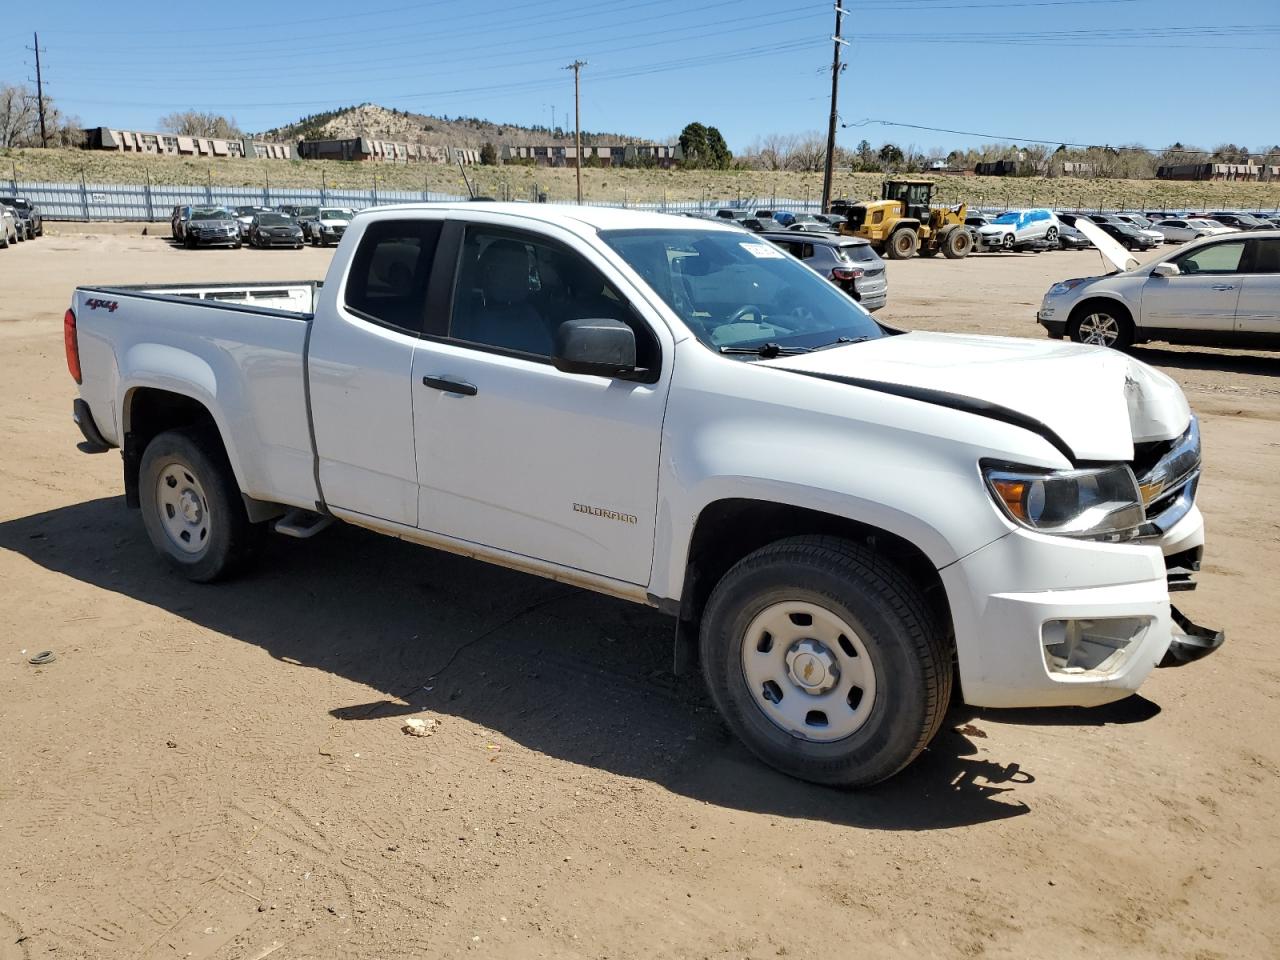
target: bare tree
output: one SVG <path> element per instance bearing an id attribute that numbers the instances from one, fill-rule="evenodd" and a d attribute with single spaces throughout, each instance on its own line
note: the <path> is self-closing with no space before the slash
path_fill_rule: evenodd
<path id="1" fill-rule="evenodd" d="M 179 135 L 225 139 L 234 139 L 243 136 L 234 119 L 216 113 L 185 110 L 159 117 L 158 124 L 161 130 Z"/>
<path id="2" fill-rule="evenodd" d="M 38 130 L 38 124 L 35 95 L 25 87 L 6 85 L 0 88 L 0 147 L 4 148 L 28 145 L 28 137 L 34 124 Z"/>
<path id="3" fill-rule="evenodd" d="M 785 165 L 791 169 L 807 172 L 814 172 L 822 170 L 825 163 L 825 136 L 817 131 L 813 131 L 792 139 L 792 146 Z"/>

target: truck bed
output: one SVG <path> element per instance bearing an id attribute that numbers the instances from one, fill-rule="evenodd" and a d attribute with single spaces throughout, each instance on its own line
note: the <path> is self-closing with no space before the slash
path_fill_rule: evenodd
<path id="1" fill-rule="evenodd" d="M 215 415 L 243 493 L 254 499 L 308 506 L 315 503 L 314 458 L 306 390 L 306 353 L 319 283 L 314 281 L 78 287 L 73 301 L 82 372 L 81 393 L 104 440 L 120 447 L 130 427 L 131 397 L 139 390 L 190 392 Z"/>

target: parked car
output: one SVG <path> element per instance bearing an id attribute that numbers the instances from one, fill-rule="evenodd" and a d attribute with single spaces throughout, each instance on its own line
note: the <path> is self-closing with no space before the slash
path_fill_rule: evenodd
<path id="1" fill-rule="evenodd" d="M 318 218 L 320 206 L 303 205 L 296 207 L 291 215 L 302 229 L 304 241 L 310 242 L 311 238 L 312 227 Z"/>
<path id="2" fill-rule="evenodd" d="M 249 240 L 250 230 L 254 217 L 261 213 L 275 212 L 272 207 L 254 205 L 236 206 L 233 211 L 238 224 L 241 241 Z"/>
<path id="3" fill-rule="evenodd" d="M 1087 219 L 1127 249 L 1132 250 L 1149 250 L 1159 245 L 1152 236 L 1129 223 L 1120 220 L 1108 215 L 1090 215 Z M 1077 230 L 1083 221 L 1077 219 Z"/>
<path id="4" fill-rule="evenodd" d="M 173 241 L 181 243 L 185 241 L 185 230 L 193 208 L 189 205 L 178 205 L 173 208 L 171 215 L 171 233 Z"/>
<path id="5" fill-rule="evenodd" d="M 295 219 L 284 213 L 272 212 L 263 212 L 256 215 L 251 223 L 248 241 L 251 246 L 258 248 L 282 246 L 301 249 L 304 243 L 304 234 L 302 228 Z"/>
<path id="6" fill-rule="evenodd" d="M 1030 246 L 1036 241 L 1042 241 L 1052 247 L 1057 247 L 1060 225 L 1053 211 L 1045 209 L 1031 209 L 1018 211 L 1008 211 L 991 220 L 987 225 L 977 229 L 984 249 L 1002 249 L 1009 251 Z"/>
<path id="7" fill-rule="evenodd" d="M 1158 246 L 1165 243 L 1165 237 L 1161 232 L 1154 230 L 1152 222 L 1140 214 L 1128 213 L 1112 214 L 1112 220 L 1130 224 L 1152 240 Z"/>
<path id="8" fill-rule="evenodd" d="M 0 204 L 12 209 L 16 218 L 19 230 L 23 233 L 23 239 L 32 239 L 43 236 L 43 219 L 38 206 L 26 198 L 20 197 L 0 197 Z"/>
<path id="9" fill-rule="evenodd" d="M 1275 227 L 1280 227 L 1280 215 L 1260 215 L 1259 218 Z"/>
<path id="10" fill-rule="evenodd" d="M 1280 230 L 1205 237 L 1189 242 L 1168 257 L 1140 266 L 1109 236 L 1094 241 L 1117 271 L 1105 276 L 1067 280 L 1052 286 L 1044 298 L 1037 319 L 1053 338 L 1067 336 L 1077 342 L 1119 348 L 1150 341 L 1280 348 Z"/>
<path id="11" fill-rule="evenodd" d="M 310 225 L 310 240 L 313 245 L 326 246 L 338 243 L 355 214 L 354 210 L 347 208 L 322 207 L 318 210 L 316 218 Z"/>
<path id="12" fill-rule="evenodd" d="M 7 248 L 13 243 L 17 243 L 22 239 L 18 226 L 18 222 L 15 212 L 7 205 L 0 205 L 0 248 Z"/>
<path id="13" fill-rule="evenodd" d="M 1158 221 L 1152 225 L 1151 229 L 1161 233 L 1167 243 L 1182 243 L 1203 237 L 1238 232 L 1237 229 L 1209 220 L 1178 218 L 1171 218 Z"/>
<path id="14" fill-rule="evenodd" d="M 183 231 L 183 243 L 189 249 L 194 249 L 200 246 L 228 246 L 239 249 L 242 243 L 239 233 L 238 224 L 232 211 L 224 207 L 192 207 Z"/>
<path id="15" fill-rule="evenodd" d="M 741 226 L 753 232 L 759 233 L 769 231 L 775 231 L 781 229 L 781 225 L 771 218 L 750 217 L 739 221 Z"/>
<path id="16" fill-rule="evenodd" d="M 731 220 L 742 220 L 747 218 L 751 215 L 747 211 L 727 208 L 721 208 L 716 211 L 715 216 L 719 218 Z"/>
<path id="17" fill-rule="evenodd" d="M 1170 604 L 1169 576 L 1183 584 L 1203 556 L 1203 520 L 1193 500 L 1201 457 L 1196 422 L 1177 383 L 1138 361 L 1111 352 L 1036 341 L 887 330 L 830 283 L 762 239 L 716 224 L 629 210 L 461 203 L 378 207 L 357 215 L 322 284 L 290 283 L 224 288 L 216 305 L 172 287 L 78 287 L 63 321 L 68 368 L 80 389 L 72 410 L 90 451 L 122 446 L 123 488 L 156 552 L 181 575 L 202 583 L 247 570 L 269 529 L 305 538 L 338 520 L 654 607 L 676 618 L 678 652 L 697 641 L 710 696 L 731 728 L 760 758 L 791 775 L 827 784 L 860 786 L 904 769 L 942 728 L 953 686 L 971 707 L 1094 706 L 1128 697 L 1157 665 L 1173 666 L 1211 654 L 1223 636 L 1195 626 Z M 299 311 L 262 310 L 246 301 L 266 289 L 307 300 Z M 82 531 L 81 550 L 114 532 L 95 525 Z M 1177 501 L 1166 509 L 1148 495 L 1163 485 Z M 341 592 L 339 568 L 322 589 Z"/>
<path id="18" fill-rule="evenodd" d="M 1273 229 L 1272 225 L 1248 214 L 1219 211 L 1207 215 L 1206 218 L 1227 226 L 1233 227 L 1239 230 L 1250 230 Z"/>
<path id="19" fill-rule="evenodd" d="M 790 225 L 787 229 L 791 231 L 810 233 L 828 234 L 829 235 L 838 233 L 838 229 L 828 223 L 816 220 L 811 222 L 807 221 L 798 221 Z"/>
<path id="20" fill-rule="evenodd" d="M 1059 246 L 1063 249 L 1086 249 L 1092 246 L 1088 238 L 1075 227 L 1077 215 L 1068 213 L 1058 212 L 1056 214 L 1059 220 Z"/>
<path id="21" fill-rule="evenodd" d="M 835 284 L 872 312 L 881 309 L 887 301 L 887 280 L 884 263 L 866 239 L 829 235 L 806 235 L 797 237 L 792 230 L 763 233 L 763 237 L 800 260 L 817 273 Z"/>

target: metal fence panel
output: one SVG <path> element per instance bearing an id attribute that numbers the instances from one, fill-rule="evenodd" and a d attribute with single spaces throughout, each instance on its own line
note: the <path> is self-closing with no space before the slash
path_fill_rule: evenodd
<path id="1" fill-rule="evenodd" d="M 467 197 L 440 192 L 373 189 L 177 185 L 74 183 L 47 183 L 0 179 L 0 189 L 33 199 L 48 220 L 162 222 L 169 219 L 174 207 L 185 204 L 234 206 L 295 204 L 344 206 L 359 209 L 386 204 L 462 201 Z M 586 201 L 586 205 L 674 213 L 711 213 L 724 208 L 753 212 L 759 210 L 820 213 L 820 202 L 810 199 L 766 197 L 738 198 L 733 200 L 629 201 Z M 1009 209 L 1009 204 L 987 195 L 969 198 L 970 211 L 995 212 Z M 964 198 L 946 191 L 945 203 L 952 206 Z M 549 202 L 558 205 L 572 204 L 573 200 L 557 199 Z"/>

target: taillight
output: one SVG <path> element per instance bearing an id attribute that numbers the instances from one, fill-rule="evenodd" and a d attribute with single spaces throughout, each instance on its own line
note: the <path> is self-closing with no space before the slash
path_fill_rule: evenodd
<path id="1" fill-rule="evenodd" d="M 865 274 L 863 270 L 856 268 L 837 268 L 832 270 L 832 275 L 833 279 L 846 281 L 860 278 Z"/>
<path id="2" fill-rule="evenodd" d="M 75 313 L 69 308 L 64 315 L 64 340 L 68 369 L 76 384 L 82 384 L 82 376 L 78 345 L 78 340 Z"/>

